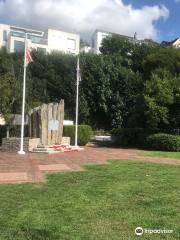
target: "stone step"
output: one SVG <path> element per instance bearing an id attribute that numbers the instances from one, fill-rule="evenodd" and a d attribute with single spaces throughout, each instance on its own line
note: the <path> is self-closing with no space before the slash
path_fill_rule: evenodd
<path id="1" fill-rule="evenodd" d="M 44 149 L 47 148 L 43 145 L 38 145 L 37 148 L 40 149 Z"/>
<path id="2" fill-rule="evenodd" d="M 54 153 L 63 152 L 60 150 L 56 150 L 49 148 L 45 147 L 47 148 L 34 148 L 33 151 L 35 153 Z"/>
<path id="3" fill-rule="evenodd" d="M 49 153 L 49 154 L 53 153 L 68 152 L 79 151 L 84 150 L 83 148 L 72 146 L 60 146 L 56 145 L 58 146 L 50 147 L 46 146 L 45 148 L 40 148 L 38 147 L 33 149 L 33 152 L 36 153 Z"/>
<path id="4" fill-rule="evenodd" d="M 33 152 L 48 152 L 48 149 L 46 148 L 35 148 L 34 147 Z"/>

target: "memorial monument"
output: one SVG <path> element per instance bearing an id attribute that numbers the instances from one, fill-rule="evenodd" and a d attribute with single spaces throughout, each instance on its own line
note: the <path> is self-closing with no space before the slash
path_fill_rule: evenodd
<path id="1" fill-rule="evenodd" d="M 70 145 L 70 138 L 63 138 L 63 131 L 64 109 L 64 100 L 62 100 L 58 103 L 54 103 L 44 104 L 43 105 L 33 109 L 29 112 L 28 123 L 29 133 L 27 133 L 25 139 L 24 137 L 24 142 L 23 147 L 26 153 L 27 151 L 33 152 L 35 148 L 38 152 L 38 146 L 44 147 L 45 150 L 47 146 L 57 145 L 61 145 L 62 143 L 65 145 Z M 2 138 L 2 149 L 6 151 L 18 151 L 20 144 L 20 137 L 16 136 L 17 137 Z M 44 149 L 40 149 L 41 151 Z"/>
<path id="2" fill-rule="evenodd" d="M 44 104 L 42 106 L 35 108 L 30 111 L 29 118 L 29 124 L 30 138 L 40 138 L 40 143 L 44 146 L 58 145 L 62 143 L 63 131 L 64 110 L 64 100 L 62 100 L 58 103 L 54 103 Z"/>

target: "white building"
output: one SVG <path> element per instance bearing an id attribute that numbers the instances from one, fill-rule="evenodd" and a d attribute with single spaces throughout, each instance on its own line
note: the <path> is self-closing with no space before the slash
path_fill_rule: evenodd
<path id="1" fill-rule="evenodd" d="M 92 38 L 92 44 L 93 52 L 96 54 L 100 54 L 100 48 L 102 45 L 103 39 L 109 36 L 112 36 L 112 33 L 99 30 L 96 30 L 93 35 Z"/>
<path id="2" fill-rule="evenodd" d="M 93 53 L 98 54 L 102 53 L 100 52 L 100 48 L 102 45 L 103 39 L 107 38 L 108 37 L 114 36 L 118 36 L 122 38 L 135 43 L 139 43 L 140 44 L 144 42 L 144 40 L 137 40 L 136 36 L 137 34 L 135 33 L 133 37 L 122 35 L 115 33 L 114 33 L 100 30 L 96 30 L 93 35 L 92 38 L 92 49 Z"/>
<path id="3" fill-rule="evenodd" d="M 177 40 L 176 38 L 172 44 L 175 48 L 180 48 L 180 38 L 177 38 Z"/>
<path id="4" fill-rule="evenodd" d="M 3 118 L 2 114 L 0 114 L 0 125 L 5 125 L 6 123 L 4 117 Z"/>
<path id="5" fill-rule="evenodd" d="M 25 32 L 28 32 L 28 46 L 37 50 L 38 50 L 49 53 L 54 50 L 56 51 L 60 51 L 64 53 L 77 54 L 79 54 L 80 42 L 80 37 L 78 34 L 65 32 L 57 30 L 49 29 L 46 32 L 23 28 L 8 25 L 0 24 L 0 49 L 3 45 L 4 46 L 6 47 L 8 52 L 18 52 L 23 50 L 24 49 L 25 39 Z"/>
<path id="6" fill-rule="evenodd" d="M 176 48 L 180 48 L 180 38 L 176 38 L 175 40 L 171 41 L 164 41 L 160 44 L 167 46 L 171 46 Z"/>

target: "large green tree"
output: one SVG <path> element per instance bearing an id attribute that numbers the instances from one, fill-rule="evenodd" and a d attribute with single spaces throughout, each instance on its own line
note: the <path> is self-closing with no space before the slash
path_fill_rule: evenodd
<path id="1" fill-rule="evenodd" d="M 178 49 L 171 47 L 159 47 L 155 50 L 157 51 L 152 51 L 152 52 L 148 54 L 144 60 L 143 65 L 143 72 L 145 77 L 148 78 L 155 69 L 163 68 L 164 69 L 168 70 L 172 75 L 176 76 L 180 74 L 180 49 Z"/>
<path id="2" fill-rule="evenodd" d="M 20 107 L 20 87 L 21 85 L 19 79 L 17 79 L 15 75 L 15 71 L 12 58 L 11 55 L 7 54 L 6 50 L 3 47 L 0 51 L 0 112 L 5 118 L 7 123 L 11 125 L 11 114 L 18 112 Z"/>
<path id="3" fill-rule="evenodd" d="M 168 71 L 164 69 L 159 69 L 154 71 L 151 75 L 150 80 L 146 81 L 144 98 L 146 107 L 145 112 L 147 119 L 147 125 L 152 128 L 167 128 L 172 121 L 171 118 L 171 114 L 173 114 L 173 116 L 175 112 L 170 113 L 170 109 L 175 107 L 174 105 L 178 104 L 178 97 L 179 91 L 176 85 L 177 81 L 177 79 L 173 77 L 171 73 Z"/>
<path id="4" fill-rule="evenodd" d="M 180 50 L 169 47 L 160 47 L 155 51 L 151 52 L 145 59 L 143 62 L 143 76 L 145 83 L 145 106 L 146 104 L 145 113 L 146 117 L 147 127 L 162 128 L 167 128 L 171 129 L 180 127 L 180 101 L 179 97 L 180 89 Z"/>
<path id="5" fill-rule="evenodd" d="M 109 128 L 127 126 L 127 120 L 130 116 L 136 103 L 136 99 L 140 92 L 141 78 L 128 67 L 123 66 L 123 60 L 121 56 L 107 55 L 95 55 L 92 54 L 88 55 L 82 55 L 82 83 L 81 85 L 87 102 L 91 123 L 100 128 L 101 127 Z"/>

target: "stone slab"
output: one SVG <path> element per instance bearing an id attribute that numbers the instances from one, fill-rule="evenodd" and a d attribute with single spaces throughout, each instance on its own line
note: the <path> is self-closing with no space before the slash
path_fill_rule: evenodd
<path id="1" fill-rule="evenodd" d="M 42 171 L 61 171 L 70 170 L 72 169 L 65 164 L 51 164 L 49 165 L 38 165 L 39 170 Z"/>
<path id="2" fill-rule="evenodd" d="M 13 173 L 0 173 L 0 182 L 12 182 L 17 181 L 15 182 L 21 181 L 19 182 L 23 181 L 21 182 L 26 181 L 28 181 L 28 176 L 26 172 L 17 172 Z"/>
<path id="3" fill-rule="evenodd" d="M 35 138 L 33 139 L 29 139 L 29 151 L 32 152 L 34 148 L 38 148 L 37 147 L 40 143 L 40 138 Z"/>
<path id="4" fill-rule="evenodd" d="M 70 137 L 62 137 L 62 140 L 61 145 L 70 146 Z"/>

